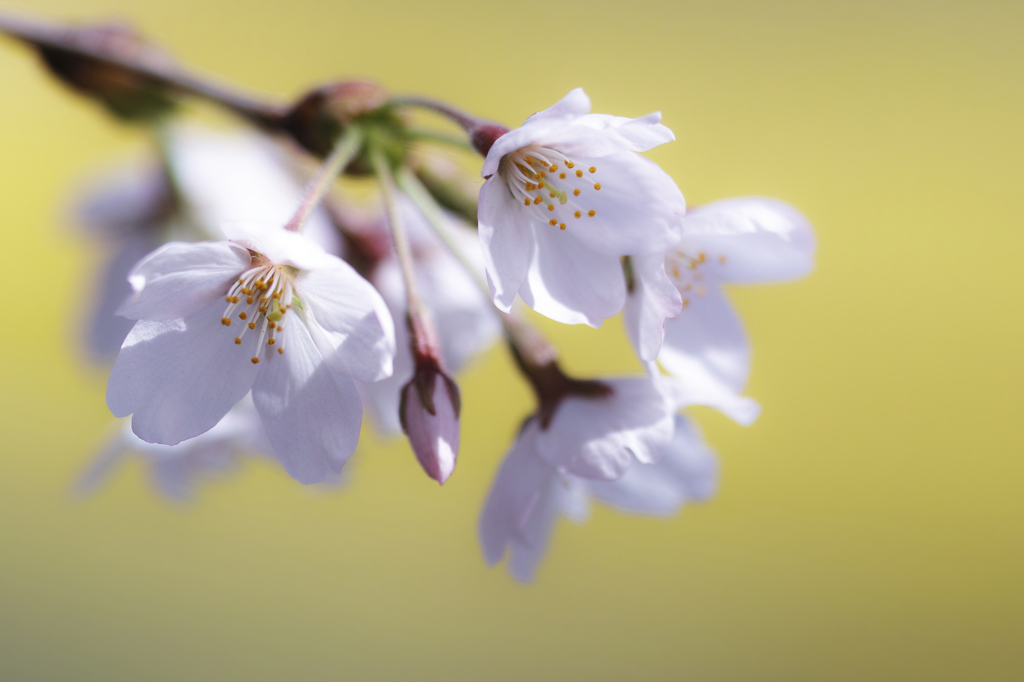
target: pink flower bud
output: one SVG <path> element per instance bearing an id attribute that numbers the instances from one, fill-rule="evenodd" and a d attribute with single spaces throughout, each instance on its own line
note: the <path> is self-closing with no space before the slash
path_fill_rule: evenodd
<path id="1" fill-rule="evenodd" d="M 432 368 L 418 370 L 415 376 L 403 389 L 399 413 L 403 429 L 419 462 L 428 476 L 443 485 L 454 470 L 459 446 L 459 417 L 461 406 L 459 390 L 457 384 L 441 371 Z"/>

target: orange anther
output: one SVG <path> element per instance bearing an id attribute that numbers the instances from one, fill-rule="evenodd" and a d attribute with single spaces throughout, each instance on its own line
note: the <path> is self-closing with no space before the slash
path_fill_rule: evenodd
<path id="1" fill-rule="evenodd" d="M 574 217 L 578 219 L 579 218 L 581 217 L 581 212 L 579 211 L 577 211 L 574 213 Z"/>
<path id="2" fill-rule="evenodd" d="M 588 211 L 588 215 L 589 217 L 593 217 L 596 215 L 596 211 L 593 209 L 592 209 Z"/>
<path id="3" fill-rule="evenodd" d="M 229 318 L 225 317 L 221 319 L 222 325 L 226 326 L 230 326 L 231 325 L 231 321 Z"/>

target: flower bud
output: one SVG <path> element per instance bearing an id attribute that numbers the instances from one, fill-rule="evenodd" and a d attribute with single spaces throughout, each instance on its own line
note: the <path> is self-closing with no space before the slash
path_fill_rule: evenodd
<path id="1" fill-rule="evenodd" d="M 473 128 L 469 131 L 471 144 L 477 152 L 486 157 L 491 148 L 496 140 L 509 132 L 509 129 L 500 125 L 489 123 L 484 123 Z"/>
<path id="2" fill-rule="evenodd" d="M 404 123 L 388 104 L 389 93 L 376 83 L 356 82 L 341 82 L 327 85 L 316 89 L 305 95 L 294 105 L 285 118 L 284 125 L 293 138 L 312 154 L 322 157 L 329 155 L 339 137 L 349 125 L 359 124 L 366 134 L 373 136 L 375 145 L 382 150 L 392 164 L 397 165 L 404 159 L 407 149 Z M 348 174 L 360 175 L 372 172 L 371 164 L 360 153 L 344 171 Z"/>
<path id="3" fill-rule="evenodd" d="M 36 43 L 44 61 L 54 75 L 79 92 L 99 100 L 116 116 L 129 120 L 149 120 L 162 116 L 175 108 L 176 102 L 164 83 L 137 70 L 126 68 L 116 62 L 123 60 L 158 70 L 173 66 L 173 61 L 168 54 L 148 42 L 130 26 L 122 23 L 90 25 L 67 30 L 63 37 L 66 46 Z"/>
<path id="4" fill-rule="evenodd" d="M 459 419 L 461 404 L 458 385 L 437 367 L 420 367 L 412 379 L 403 389 L 399 411 L 401 423 L 416 456 L 427 475 L 443 485 L 454 470 L 459 446 Z"/>

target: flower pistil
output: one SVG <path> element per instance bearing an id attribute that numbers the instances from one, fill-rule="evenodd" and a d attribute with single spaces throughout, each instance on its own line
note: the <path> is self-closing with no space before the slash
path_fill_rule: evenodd
<path id="1" fill-rule="evenodd" d="M 499 172 L 506 181 L 513 195 L 527 207 L 532 207 L 537 219 L 565 230 L 570 219 L 579 219 L 584 216 L 595 217 L 596 210 L 585 206 L 584 191 L 601 191 L 602 183 L 592 180 L 590 176 L 597 173 L 596 165 L 585 169 L 577 168 L 575 163 L 556 150 L 538 145 L 530 145 L 510 153 L 502 159 Z"/>
<path id="2" fill-rule="evenodd" d="M 244 334 L 248 331 L 260 328 L 256 354 L 251 360 L 254 365 L 259 363 L 259 352 L 266 338 L 268 347 L 276 347 L 278 354 L 284 354 L 283 342 L 278 345 L 276 336 L 283 330 L 282 320 L 295 301 L 293 282 L 294 268 L 267 263 L 261 263 L 242 274 L 232 285 L 225 296 L 228 306 L 220 323 L 230 328 L 236 310 L 242 309 L 237 314 L 237 318 L 242 321 L 242 330 L 235 339 L 235 345 L 241 345 Z"/>

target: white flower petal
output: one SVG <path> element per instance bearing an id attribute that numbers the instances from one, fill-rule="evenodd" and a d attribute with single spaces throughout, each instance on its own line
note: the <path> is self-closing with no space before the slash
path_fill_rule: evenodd
<path id="1" fill-rule="evenodd" d="M 744 329 L 727 298 L 719 287 L 709 285 L 702 295 L 688 297 L 681 313 L 673 319 L 666 321 L 664 344 L 658 358 L 659 363 L 672 375 L 684 379 L 706 375 L 729 391 L 739 394 L 747 383 L 750 371 L 751 351 Z"/>
<path id="2" fill-rule="evenodd" d="M 625 301 L 625 284 L 619 257 L 594 252 L 556 227 L 537 224 L 534 228 L 536 245 L 529 273 L 519 292 L 524 302 L 537 312 L 564 324 L 587 324 L 593 327 L 600 327 L 605 319 L 612 317 L 622 309 Z"/>
<path id="3" fill-rule="evenodd" d="M 179 123 L 167 127 L 167 151 L 170 168 L 176 186 L 194 222 L 219 237 L 222 226 L 231 221 L 244 221 L 281 227 L 291 217 L 302 200 L 303 188 L 289 168 L 290 161 L 279 146 L 264 136 L 249 131 L 234 131 L 227 133 Z M 303 234 L 333 253 L 340 247 L 340 237 L 321 206 L 310 215 L 303 229 Z"/>
<path id="4" fill-rule="evenodd" d="M 588 481 L 587 490 L 598 500 L 621 511 L 649 515 L 670 515 L 676 513 L 683 504 L 689 501 L 706 499 L 714 493 L 717 485 L 718 462 L 714 454 L 706 444 L 694 423 L 681 414 L 675 417 L 675 432 L 662 457 L 654 463 L 632 465 L 621 478 L 615 481 Z"/>
<path id="5" fill-rule="evenodd" d="M 97 361 L 110 361 L 116 354 L 136 321 L 117 315 L 117 311 L 132 292 L 127 278 L 135 264 L 158 245 L 155 238 L 147 233 L 139 232 L 126 238 L 118 250 L 104 266 L 95 285 L 94 302 L 83 321 L 86 346 L 92 360 Z"/>
<path id="6" fill-rule="evenodd" d="M 684 380 L 666 376 L 660 378 L 660 383 L 674 405 L 679 408 L 695 405 L 711 407 L 743 426 L 748 426 L 755 422 L 760 415 L 761 409 L 757 401 L 737 393 L 729 388 L 709 372 L 694 371 L 687 375 Z"/>
<path id="7" fill-rule="evenodd" d="M 495 305 L 504 312 L 508 312 L 520 287 L 527 276 L 533 249 L 533 238 L 530 216 L 523 211 L 524 207 L 512 195 L 504 181 L 496 176 L 486 180 L 480 191 L 479 232 L 487 274 L 487 278 Z"/>
<path id="8" fill-rule="evenodd" d="M 579 118 L 574 124 L 608 132 L 610 140 L 607 144 L 615 144 L 610 148 L 616 151 L 630 150 L 628 151 L 642 152 L 675 140 L 674 132 L 660 123 L 662 117 L 660 112 L 654 112 L 644 117 L 633 119 L 602 114 L 590 114 Z"/>
<path id="9" fill-rule="evenodd" d="M 707 267 L 712 277 L 723 282 L 751 284 L 785 281 L 802 277 L 813 271 L 816 240 L 810 223 L 799 211 L 782 201 L 766 198 L 744 197 L 718 201 L 695 208 L 686 214 L 682 223 L 683 238 L 681 244 L 689 252 L 704 252 L 707 256 Z"/>
<path id="10" fill-rule="evenodd" d="M 107 390 L 107 404 L 114 416 L 123 417 L 134 413 L 132 424 L 134 432 L 147 442 L 171 445 L 208 431 L 248 392 L 256 376 L 257 368 L 250 360 L 254 354 L 257 334 L 246 334 L 241 345 L 234 344 L 234 328 L 226 328 L 220 323 L 224 303 L 218 301 L 183 319 L 168 321 L 139 321 L 125 340 L 111 373 Z"/>
<path id="11" fill-rule="evenodd" d="M 564 515 L 577 522 L 582 522 L 588 516 L 589 505 L 584 487 L 580 479 L 556 473 L 546 481 L 531 512 L 510 544 L 510 556 L 507 568 L 515 580 L 527 584 L 534 580 L 537 569 L 547 553 L 554 528 L 560 517 Z"/>
<path id="12" fill-rule="evenodd" d="M 485 158 L 481 174 L 485 179 L 497 172 L 502 156 L 529 145 L 548 134 L 551 129 L 561 129 L 571 124 L 573 120 L 589 112 L 590 108 L 590 99 L 581 88 L 576 88 L 568 93 L 563 99 L 548 109 L 530 116 L 521 127 L 512 130 L 496 140 Z"/>
<path id="13" fill-rule="evenodd" d="M 131 319 L 172 320 L 187 316 L 223 297 L 234 280 L 249 267 L 251 256 L 244 248 L 224 242 L 209 242 L 193 243 L 173 242 L 164 245 L 141 260 L 130 272 L 128 279 L 134 293 L 118 309 L 117 314 Z"/>
<path id="14" fill-rule="evenodd" d="M 533 424 L 527 426 L 505 458 L 493 483 L 481 516 L 479 526 L 479 537 L 485 560 L 491 566 L 501 561 L 509 545 L 520 536 L 520 530 L 527 522 L 545 485 L 556 473 L 552 467 L 537 457 L 535 450 L 536 428 Z"/>
<path id="15" fill-rule="evenodd" d="M 392 375 L 395 350 L 395 331 L 392 317 L 379 293 L 348 264 L 330 255 L 331 266 L 300 274 L 296 281 L 296 291 L 303 303 L 310 333 L 327 362 L 336 369 L 365 382 L 376 381 Z"/>
<path id="16" fill-rule="evenodd" d="M 292 477 L 304 484 L 316 483 L 324 480 L 331 472 L 338 473 L 358 444 L 362 415 L 362 406 L 354 383 L 350 378 L 331 369 L 324 361 L 304 325 L 293 319 L 276 339 L 282 352 L 267 352 L 253 386 L 253 400 L 265 427 L 267 436 L 278 458 Z"/>
<path id="17" fill-rule="evenodd" d="M 623 321 L 635 352 L 644 361 L 654 360 L 660 351 L 664 339 L 666 318 L 676 317 L 682 309 L 682 298 L 678 290 L 666 273 L 663 256 L 656 254 L 652 256 L 632 256 L 631 263 L 634 281 L 632 290 L 627 293 L 624 309 Z"/>
<path id="18" fill-rule="evenodd" d="M 601 397 L 570 396 L 562 400 L 548 429 L 538 432 L 537 449 L 541 457 L 550 464 L 585 478 L 613 480 L 621 476 L 631 464 L 634 457 L 641 462 L 655 461 L 672 437 L 674 407 L 655 382 L 647 378 L 632 377 L 601 381 L 612 389 L 612 395 Z"/>
<path id="19" fill-rule="evenodd" d="M 671 130 L 660 124 L 660 113 L 655 113 L 639 119 L 632 119 L 594 114 L 578 118 L 570 123 L 550 125 L 532 135 L 535 145 L 557 150 L 575 162 L 578 157 L 599 160 L 611 155 L 632 151 L 644 151 L 676 139 Z"/>
<path id="20" fill-rule="evenodd" d="M 547 109 L 536 113 L 527 118 L 524 125 L 546 121 L 571 120 L 587 114 L 591 109 L 591 100 L 582 88 L 578 87 L 572 90 L 558 102 Z"/>
<path id="21" fill-rule="evenodd" d="M 238 221 L 223 224 L 222 228 L 229 241 L 261 254 L 277 265 L 288 265 L 304 271 L 312 271 L 322 268 L 334 267 L 336 258 L 327 253 L 321 246 L 303 234 L 283 229 L 281 225 L 251 223 Z"/>
<path id="22" fill-rule="evenodd" d="M 567 233 L 599 252 L 616 256 L 663 253 L 679 241 L 679 223 L 686 210 L 684 197 L 673 180 L 656 164 L 634 152 L 624 152 L 601 158 L 573 158 L 579 167 L 596 167 L 596 173 L 585 176 L 591 181 L 600 183 L 601 190 L 586 188 L 578 198 L 570 195 L 567 205 L 557 206 L 550 216 L 567 224 Z M 589 217 L 589 210 L 595 210 L 595 216 Z M 577 219 L 574 214 L 578 210 L 582 216 Z"/>

